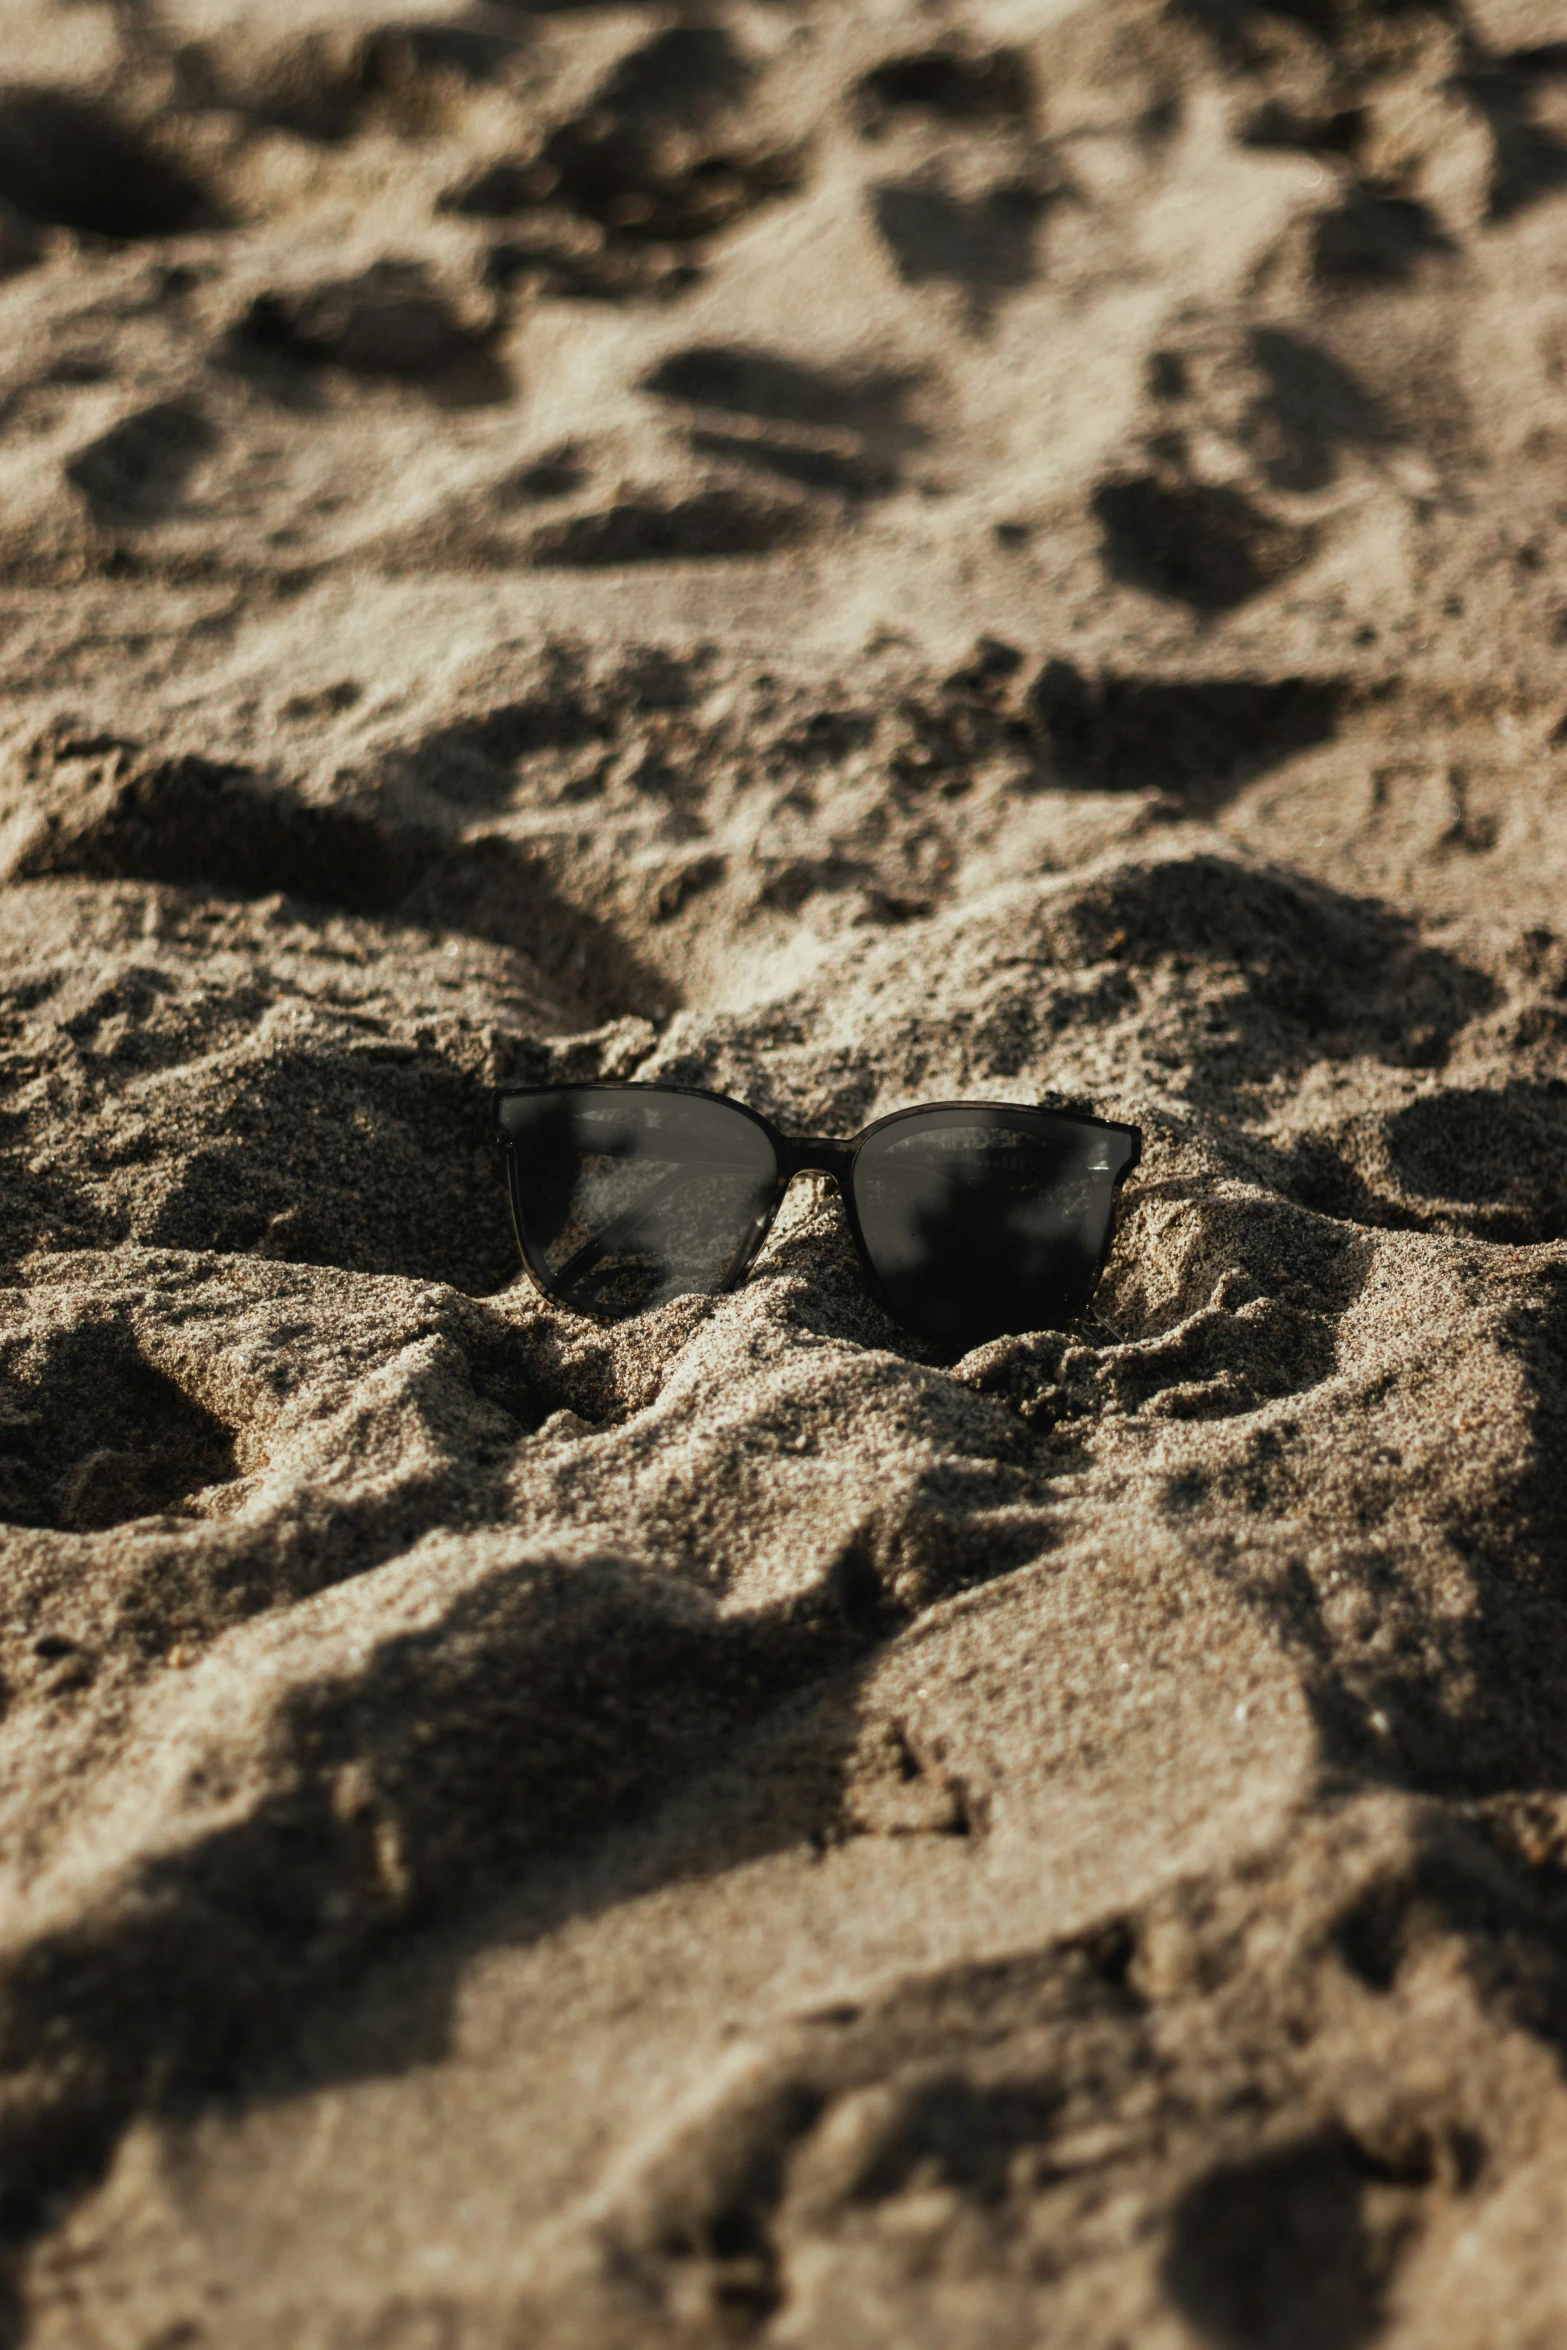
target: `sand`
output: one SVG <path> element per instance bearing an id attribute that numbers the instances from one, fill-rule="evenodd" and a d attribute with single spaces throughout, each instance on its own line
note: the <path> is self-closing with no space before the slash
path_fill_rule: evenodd
<path id="1" fill-rule="evenodd" d="M 5 0 L 0 80 L 0 2340 L 50 2350 L 892 2350 L 1546 2350 L 1567 2340 L 1567 685 L 1567 9 L 1557 1 L 725 0 L 625 7 Z M 1092 1314 L 949 1361 L 899 1330 L 864 1291 L 831 1187 L 802 1179 L 749 1285 L 604 1328 L 549 1306 L 518 1273 L 486 1117 L 497 1080 L 637 1075 L 728 1089 L 797 1131 L 841 1133 L 921 1098 L 1056 1099 L 1140 1123 L 1147 1141 Z"/>

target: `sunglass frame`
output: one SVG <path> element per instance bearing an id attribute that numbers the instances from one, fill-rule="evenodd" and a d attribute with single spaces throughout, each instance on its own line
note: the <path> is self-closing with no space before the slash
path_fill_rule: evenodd
<path id="1" fill-rule="evenodd" d="M 711 1296 L 730 1294 L 743 1286 L 767 1242 L 790 1184 L 801 1173 L 820 1173 L 831 1177 L 841 1197 L 861 1270 L 873 1295 L 900 1327 L 909 1327 L 890 1305 L 862 1234 L 852 1178 L 855 1159 L 863 1145 L 890 1126 L 939 1111 L 1005 1111 L 1039 1116 L 1124 1136 L 1131 1153 L 1113 1178 L 1111 1204 L 1094 1273 L 1096 1289 L 1112 1250 L 1121 1185 L 1140 1162 L 1143 1137 L 1138 1127 L 1089 1113 L 1046 1105 L 994 1101 L 946 1100 L 924 1102 L 885 1114 L 848 1139 L 787 1135 L 763 1114 L 735 1098 L 712 1089 L 641 1080 L 578 1080 L 565 1083 L 497 1086 L 492 1096 L 495 1130 L 506 1164 L 508 1199 L 514 1233 L 525 1270 L 542 1293 L 568 1311 L 581 1313 L 558 1295 L 528 1247 L 520 1199 L 517 1144 L 501 1122 L 501 1105 L 508 1099 L 575 1092 L 643 1092 L 706 1100 L 734 1110 L 762 1129 L 773 1148 L 779 1171 L 770 1205 L 744 1255 L 718 1289 L 692 1293 Z M 621 1317 L 587 1315 L 585 1319 L 611 1321 Z"/>

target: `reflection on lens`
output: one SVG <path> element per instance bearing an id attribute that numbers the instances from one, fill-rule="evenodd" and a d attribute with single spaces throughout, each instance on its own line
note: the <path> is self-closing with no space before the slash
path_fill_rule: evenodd
<path id="1" fill-rule="evenodd" d="M 771 1206 L 779 1170 L 768 1133 L 743 1111 L 717 1102 L 654 1090 L 581 1087 L 502 1098 L 501 1121 L 513 1144 L 513 1182 L 520 1231 L 529 1266 L 544 1287 L 576 1311 L 615 1318 L 639 1313 L 678 1295 L 721 1291 L 742 1263 Z"/>
<path id="2" fill-rule="evenodd" d="M 967 1348 L 1007 1332 L 1062 1326 L 1084 1308 L 1095 1285 L 1112 1212 L 1115 1181 L 1134 1156 L 1134 1143 L 1122 1130 L 1079 1123 L 1045 1111 L 959 1108 L 914 1113 L 891 1123 L 862 1144 L 854 1165 L 854 1197 L 864 1243 L 892 1314 L 940 1343 Z"/>

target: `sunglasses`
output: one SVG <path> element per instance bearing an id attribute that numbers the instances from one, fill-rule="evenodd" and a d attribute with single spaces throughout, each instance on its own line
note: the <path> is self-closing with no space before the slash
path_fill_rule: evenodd
<path id="1" fill-rule="evenodd" d="M 1117 1187 L 1141 1155 L 1139 1130 L 1075 1112 L 991 1103 L 936 1103 L 893 1112 L 848 1140 L 787 1136 L 750 1107 L 715 1093 L 674 1086 L 628 1083 L 502 1088 L 494 1097 L 516 1233 L 525 1266 L 542 1291 L 577 1313 L 612 1320 L 636 1315 L 683 1294 L 715 1295 L 736 1288 L 751 1271 L 794 1175 L 812 1170 L 835 1179 L 867 1283 L 891 1316 L 921 1337 L 961 1351 L 1006 1333 L 1065 1325 L 1086 1307 L 1108 1256 Z"/>

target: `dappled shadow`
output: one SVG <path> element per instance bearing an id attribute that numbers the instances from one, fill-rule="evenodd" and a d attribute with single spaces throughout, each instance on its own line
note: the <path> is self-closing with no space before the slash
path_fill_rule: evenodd
<path id="1" fill-rule="evenodd" d="M 402 920 L 462 932 L 523 952 L 590 1024 L 629 1013 L 653 1019 L 667 1015 L 679 1001 L 673 982 L 642 955 L 628 932 L 566 892 L 546 859 L 499 835 L 482 835 L 432 861 L 422 881 L 395 909 Z"/>
<path id="2" fill-rule="evenodd" d="M 107 528 L 152 524 L 178 505 L 190 476 L 221 443 L 220 431 L 193 404 L 159 403 L 122 420 L 67 462 L 66 477 L 82 495 L 96 523 Z"/>
<path id="3" fill-rule="evenodd" d="M 446 407 L 483 406 L 505 401 L 512 390 L 510 373 L 493 350 L 491 332 L 466 321 L 420 262 L 387 259 L 375 263 L 355 277 L 322 282 L 300 290 L 264 292 L 255 298 L 222 347 L 223 364 L 267 390 L 282 370 L 287 394 L 287 371 L 330 368 L 363 381 L 403 384 Z"/>
<path id="4" fill-rule="evenodd" d="M 719 25 L 669 26 L 618 64 L 581 112 L 559 126 L 535 150 L 495 161 L 446 193 L 444 208 L 474 219 L 537 218 L 537 230 L 496 257 L 502 278 L 536 270 L 546 291 L 616 299 L 677 290 L 697 276 L 700 256 L 674 272 L 660 248 L 692 246 L 733 226 L 763 205 L 802 186 L 808 164 L 803 148 L 755 141 L 746 134 L 743 105 L 758 67 Z M 585 225 L 594 233 L 586 242 L 571 232 Z"/>
<path id="5" fill-rule="evenodd" d="M 1309 526 L 1266 515 L 1232 485 L 1199 483 L 1147 474 L 1104 481 L 1093 494 L 1092 509 L 1102 529 L 1101 555 L 1106 569 L 1114 579 L 1203 612 L 1225 612 L 1255 597 L 1308 561 L 1316 548 L 1316 532 Z"/>
<path id="6" fill-rule="evenodd" d="M 1189 2189 L 1173 2213 L 1171 2245 L 1162 2268 L 1173 2299 L 1218 2350 L 1355 2350 L 1378 2332 L 1400 2244 L 1398 2233 L 1379 2238 L 1366 2213 L 1367 2163 L 1358 2144 L 1341 2131 L 1323 2131 L 1285 2147 L 1218 2166 Z"/>
<path id="7" fill-rule="evenodd" d="M 516 788 L 516 764 L 542 751 L 579 749 L 612 739 L 616 720 L 587 689 L 579 668 L 568 659 L 555 659 L 549 681 L 539 692 L 430 730 L 396 758 L 397 770 L 410 781 L 463 808 L 504 806 Z"/>
<path id="8" fill-rule="evenodd" d="M 642 388 L 662 398 L 774 423 L 855 431 L 899 447 L 919 446 L 929 437 L 924 428 L 907 414 L 907 403 L 924 378 L 913 370 L 833 371 L 810 366 L 779 352 L 741 344 L 697 344 L 669 354 L 643 379 Z"/>
<path id="9" fill-rule="evenodd" d="M 1178 793 L 1193 813 L 1214 814 L 1250 780 L 1306 749 L 1332 738 L 1352 691 L 1347 680 L 1325 677 L 1168 677 L 1104 674 L 1089 679 L 1068 660 L 1051 659 L 1031 687 L 1027 702 L 1054 770 L 1066 782 L 1110 790 L 1158 789 Z"/>
<path id="10" fill-rule="evenodd" d="M 1529 1244 L 1567 1238 L 1567 1097 L 1551 1086 L 1516 1082 L 1497 1088 L 1446 1088 L 1407 1105 L 1385 1120 L 1385 1146 L 1391 1171 L 1408 1194 L 1451 1206 L 1463 1223 L 1495 1240 Z"/>
<path id="11" fill-rule="evenodd" d="M 668 499 L 656 494 L 624 498 L 609 507 L 570 516 L 538 529 L 528 543 L 529 561 L 539 568 L 606 569 L 650 563 L 705 562 L 753 558 L 799 543 L 810 535 L 814 519 L 800 503 L 767 499 L 716 485 L 685 498 Z"/>
<path id="12" fill-rule="evenodd" d="M 1500 1244 L 1533 1245 L 1567 1238 L 1567 1095 L 1550 1086 L 1516 1081 L 1494 1087 L 1440 1087 L 1391 1112 L 1365 1115 L 1297 1138 L 1289 1154 L 1289 1179 L 1294 1196 L 1322 1212 L 1349 1217 L 1372 1227 L 1471 1234 Z"/>
<path id="13" fill-rule="evenodd" d="M 1401 1867 L 1381 1874 L 1343 1907 L 1332 1928 L 1332 1948 L 1345 1969 L 1377 1998 L 1394 1994 L 1404 1974 L 1443 1944 L 1445 1964 L 1456 1953 L 1485 2011 L 1536 2037 L 1567 2067 L 1567 1842 L 1563 1841 L 1560 1808 L 1551 1794 L 1527 1785 L 1495 1796 L 1460 1820 L 1428 1811 L 1421 1817 L 1412 1852 Z M 1484 2163 L 1485 2147 L 1467 2135 L 1445 2148 L 1420 2131 L 1410 2149 L 1409 2173 L 1456 2172 L 1459 2184 L 1470 2184 Z"/>
<path id="14" fill-rule="evenodd" d="M 0 1107 L 0 1280 L 17 1281 L 20 1262 L 41 1246 L 100 1246 L 103 1234 L 102 1208 L 53 1153 L 46 1157 L 32 1146 L 33 1123 L 26 1111 Z"/>
<path id="15" fill-rule="evenodd" d="M 1487 121 L 1495 153 L 1486 216 L 1493 222 L 1507 221 L 1532 204 L 1567 189 L 1567 145 L 1553 128 L 1534 119 L 1531 110 L 1537 79 L 1558 77 L 1564 69 L 1548 49 L 1476 66 L 1458 76 L 1457 86 Z"/>
<path id="16" fill-rule="evenodd" d="M 471 1296 L 496 1292 L 515 1278 L 516 1262 L 499 1175 L 489 1169 L 490 1102 L 485 1083 L 434 1051 L 359 1038 L 328 1026 L 235 1066 L 236 1084 L 206 1097 L 199 1135 L 180 1157 L 177 1176 L 128 1236 L 156 1246 L 243 1255 L 445 1283 Z M 165 1083 L 162 1097 L 172 1107 L 181 1090 L 177 1078 Z"/>
<path id="17" fill-rule="evenodd" d="M 884 183 L 870 191 L 874 218 L 900 278 L 911 286 L 951 283 L 966 293 L 970 326 L 983 328 L 1003 298 L 1031 284 L 1038 271 L 1036 248 L 1041 221 L 1059 192 L 1028 178 L 1013 178 L 973 198 L 950 191 L 934 179 Z"/>
<path id="18" fill-rule="evenodd" d="M 186 754 L 159 756 L 107 737 L 76 741 L 67 733 L 47 736 L 30 754 L 49 812 L 10 868 L 14 881 L 61 875 L 133 879 L 207 888 L 249 899 L 283 892 L 311 903 L 418 925 L 462 931 L 523 952 L 589 1023 L 625 1011 L 648 1013 L 671 1008 L 672 989 L 613 924 L 565 895 L 542 857 L 499 834 L 465 840 L 349 807 L 313 804 L 247 769 Z M 482 747 L 485 723 L 504 736 L 508 715 L 502 711 L 475 730 Z M 518 741 L 526 738 L 527 721 L 517 716 Z"/>
<path id="19" fill-rule="evenodd" d="M 1433 213 L 1416 199 L 1357 185 L 1351 188 L 1338 206 L 1318 214 L 1310 230 L 1310 273 L 1317 286 L 1326 292 L 1371 289 L 1410 281 L 1425 261 L 1453 253 L 1455 248 Z"/>
<path id="20" fill-rule="evenodd" d="M 143 1356 L 123 1323 L 106 1320 L 19 1339 L 0 1334 L 5 1393 L 0 1409 L 0 1521 L 23 1526 L 57 1526 L 76 1531 L 102 1529 L 154 1513 L 180 1512 L 189 1495 L 236 1475 L 233 1433 Z"/>
<path id="21" fill-rule="evenodd" d="M 1004 47 L 989 49 L 952 42 L 885 60 L 860 78 L 853 91 L 854 108 L 863 129 L 875 133 L 887 117 L 908 110 L 932 114 L 945 121 L 957 123 L 1028 122 L 1035 100 L 1034 78 L 1025 51 Z"/>
<path id="22" fill-rule="evenodd" d="M 1252 1088 L 1319 1062 L 1368 1054 L 1396 1067 L 1439 1067 L 1462 1027 L 1496 1001 L 1496 988 L 1484 973 L 1446 950 L 1424 945 L 1413 922 L 1377 902 L 1355 898 L 1296 873 L 1201 852 L 1124 869 L 1087 888 L 1062 914 L 1059 956 L 1116 964 L 1137 980 L 1152 967 L 1200 960 L 1213 991 L 1182 1042 L 1195 1086 Z"/>
<path id="23" fill-rule="evenodd" d="M 1301 336 L 1278 327 L 1258 327 L 1249 338 L 1251 356 L 1267 380 L 1268 389 L 1243 422 L 1238 438 L 1262 464 L 1266 478 L 1273 488 L 1302 493 L 1326 487 L 1336 478 L 1338 451 L 1345 446 L 1377 448 L 1396 445 L 1403 436 L 1379 404 L 1341 363 Z"/>
<path id="24" fill-rule="evenodd" d="M 157 755 L 110 736 L 76 736 L 68 729 L 53 731 L 34 748 L 30 763 L 46 794 L 43 822 L 14 863 L 10 877 L 19 880 L 66 874 L 208 886 L 246 897 L 285 892 L 358 911 L 382 911 L 396 904 L 420 880 L 434 845 L 430 839 L 382 827 L 361 811 L 307 803 L 244 767 L 191 754 Z"/>
<path id="25" fill-rule="evenodd" d="M 928 438 L 924 428 L 908 414 L 908 400 L 922 379 L 909 371 L 835 372 L 810 367 L 779 353 L 745 345 L 696 345 L 669 355 L 643 380 L 642 389 L 726 423 L 698 422 L 688 434 L 697 453 L 724 458 L 816 490 L 854 498 L 886 494 L 899 483 L 899 455 Z"/>
<path id="26" fill-rule="evenodd" d="M 46 88 L 0 88 L 0 197 L 35 220 L 124 242 L 164 237 L 223 224 L 225 210 L 213 192 L 137 130 L 102 106 Z"/>
<path id="27" fill-rule="evenodd" d="M 831 446 L 698 428 L 689 433 L 689 445 L 696 454 L 734 462 L 813 491 L 856 499 L 887 495 L 897 487 L 897 472 L 888 462 L 869 456 L 856 449 L 836 449 Z"/>

